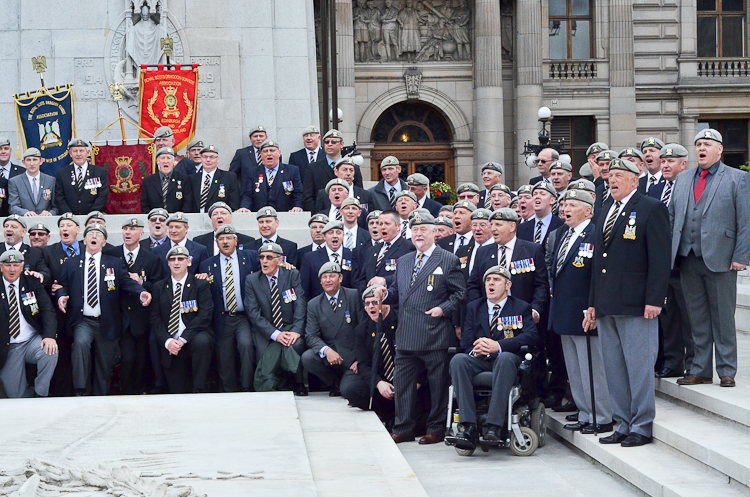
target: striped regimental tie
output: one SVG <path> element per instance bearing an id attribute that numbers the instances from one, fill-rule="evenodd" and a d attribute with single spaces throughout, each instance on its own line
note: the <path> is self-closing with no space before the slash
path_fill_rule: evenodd
<path id="1" fill-rule="evenodd" d="M 91 308 L 95 308 L 98 304 L 98 284 L 96 276 L 96 264 L 95 260 L 92 256 L 89 260 L 88 268 L 87 285 L 87 303 Z"/>
<path id="2" fill-rule="evenodd" d="M 280 305 L 280 297 L 277 282 L 277 277 L 274 275 L 271 279 L 271 304 L 273 325 L 277 330 L 281 330 L 283 324 Z"/>
<path id="3" fill-rule="evenodd" d="M 499 320 L 500 306 L 499 304 L 495 304 L 493 308 L 493 314 L 491 322 L 490 333 L 490 338 L 494 337 L 498 329 Z"/>
<path id="4" fill-rule="evenodd" d="M 166 208 L 167 199 L 167 195 L 169 186 L 169 179 L 166 175 L 163 179 L 162 184 L 162 196 L 163 200 L 164 208 Z"/>
<path id="5" fill-rule="evenodd" d="M 201 194 L 200 199 L 200 204 L 199 208 L 204 211 L 205 211 L 207 204 L 211 179 L 210 175 L 206 174 L 205 180 L 202 186 Z"/>
<path id="6" fill-rule="evenodd" d="M 236 299 L 234 281 L 233 276 L 232 259 L 226 256 L 225 288 L 226 302 L 227 312 L 234 312 L 237 307 L 237 303 Z"/>
<path id="7" fill-rule="evenodd" d="M 614 210 L 608 218 L 604 227 L 603 236 L 603 241 L 605 246 L 607 245 L 611 236 L 612 229 L 614 225 L 620 210 L 621 202 L 619 201 L 615 201 Z"/>
<path id="8" fill-rule="evenodd" d="M 541 236 L 543 224 L 543 220 L 538 220 L 536 226 L 536 228 L 534 238 L 534 243 L 541 244 Z"/>
<path id="9" fill-rule="evenodd" d="M 413 286 L 416 280 L 418 274 L 422 267 L 424 253 L 420 253 L 417 258 L 417 261 L 413 270 L 413 272 L 411 280 L 411 285 L 409 286 Z"/>
<path id="10" fill-rule="evenodd" d="M 9 327 L 10 337 L 14 339 L 20 335 L 20 325 L 17 297 L 15 289 L 15 284 L 10 284 L 9 295 Z"/>
<path id="11" fill-rule="evenodd" d="M 556 267 L 556 272 L 559 272 L 564 262 L 566 256 L 569 243 L 572 237 L 573 229 L 568 229 L 566 236 L 564 240 L 557 258 Z"/>
<path id="12" fill-rule="evenodd" d="M 504 245 L 500 247 L 501 252 L 498 259 L 499 260 L 499 264 L 498 265 L 502 267 L 507 267 L 507 260 L 506 253 L 507 247 Z"/>
<path id="13" fill-rule="evenodd" d="M 393 384 L 394 379 L 393 379 L 395 368 L 393 348 L 385 333 L 381 333 L 380 338 L 380 345 L 383 370 L 383 377 L 386 382 Z"/>
<path id="14" fill-rule="evenodd" d="M 668 205 L 671 197 L 673 186 L 673 181 L 667 181 L 663 191 L 662 196 L 661 202 L 666 205 Z"/>
<path id="15" fill-rule="evenodd" d="M 179 330 L 180 307 L 182 286 L 180 282 L 175 285 L 172 304 L 171 306 L 169 320 L 167 329 L 170 336 L 174 336 Z"/>

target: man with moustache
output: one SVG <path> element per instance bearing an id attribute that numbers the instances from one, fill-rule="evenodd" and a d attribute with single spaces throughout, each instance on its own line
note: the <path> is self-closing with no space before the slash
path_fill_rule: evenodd
<path id="1" fill-rule="evenodd" d="M 382 243 L 367 248 L 355 266 L 354 275 L 354 286 L 361 292 L 371 285 L 374 277 L 382 277 L 388 286 L 392 283 L 396 273 L 397 260 L 402 256 L 414 250 L 414 247 L 410 241 L 400 236 L 399 216 L 395 211 L 387 210 L 380 215 L 378 220 Z"/>
<path id="2" fill-rule="evenodd" d="M 147 251 L 151 251 L 163 243 L 168 241 L 166 222 L 170 214 L 163 208 L 153 208 L 148 214 L 149 237 L 146 238 L 140 241 L 140 247 Z"/>
<path id="3" fill-rule="evenodd" d="M 662 175 L 660 153 L 664 146 L 664 142 L 654 137 L 650 137 L 642 141 L 640 148 L 643 158 L 643 163 L 648 173 L 640 177 L 638 191 L 642 194 L 648 194 L 654 186 L 663 183 L 664 179 Z"/>
<path id="4" fill-rule="evenodd" d="M 327 262 L 333 262 L 341 266 L 342 286 L 352 289 L 352 278 L 353 268 L 351 251 L 343 247 L 343 222 L 332 220 L 322 230 L 326 243 L 325 248 L 307 254 L 302 262 L 300 271 L 302 287 L 305 292 L 305 297 L 311 300 L 323 292 L 318 275 L 320 268 Z"/>
<path id="5" fill-rule="evenodd" d="M 206 248 L 209 258 L 218 255 L 220 251 L 216 241 L 215 232 L 222 226 L 232 224 L 232 218 L 233 210 L 227 203 L 219 201 L 212 204 L 208 209 L 207 214 L 211 220 L 212 228 L 213 231 L 193 238 L 193 241 L 202 245 Z M 251 243 L 255 240 L 253 237 L 238 232 L 236 233 L 238 245 L 238 250 L 250 250 Z"/>
<path id="6" fill-rule="evenodd" d="M 182 211 L 189 212 L 193 204 L 193 192 L 190 179 L 188 175 L 175 169 L 176 162 L 174 149 L 165 147 L 157 150 L 155 158 L 158 169 L 157 174 L 152 174 L 144 178 L 141 193 L 141 213 L 148 213 L 157 208 L 162 208 L 171 213 Z"/>
<path id="7" fill-rule="evenodd" d="M 320 146 L 320 141 L 321 137 L 319 128 L 316 126 L 308 126 L 302 131 L 304 148 L 291 153 L 288 160 L 288 164 L 297 166 L 300 172 L 303 184 L 306 176 L 306 170 L 308 165 L 323 159 L 326 154 Z"/>
<path id="8" fill-rule="evenodd" d="M 238 209 L 240 204 L 240 188 L 236 176 L 231 172 L 218 168 L 220 158 L 218 148 L 213 145 L 208 145 L 201 150 L 202 167 L 200 172 L 189 176 L 191 184 L 192 196 L 193 201 L 188 212 L 206 213 L 209 207 L 219 201 L 224 202 L 234 209 Z"/>
<path id="9" fill-rule="evenodd" d="M 474 241 L 471 233 L 470 216 L 476 210 L 476 206 L 471 202 L 467 200 L 457 202 L 453 207 L 453 216 L 452 220 L 455 233 L 447 237 L 441 238 L 438 244 L 441 248 L 452 252 L 456 254 L 460 248 L 466 245 L 473 245 Z"/>
<path id="10" fill-rule="evenodd" d="M 400 192 L 409 188 L 406 182 L 400 179 L 401 167 L 397 158 L 393 156 L 387 156 L 380 162 L 380 170 L 382 178 L 370 191 L 373 204 L 373 208 L 383 211 L 392 210 L 395 206 L 395 196 Z"/>
<path id="11" fill-rule="evenodd" d="M 162 126 L 154 132 L 154 150 L 159 150 L 166 147 L 167 148 L 174 149 L 175 145 L 175 139 L 173 131 L 169 126 Z M 174 170 L 188 176 L 197 172 L 198 169 L 194 161 L 187 157 L 177 156 L 175 153 L 175 165 Z"/>

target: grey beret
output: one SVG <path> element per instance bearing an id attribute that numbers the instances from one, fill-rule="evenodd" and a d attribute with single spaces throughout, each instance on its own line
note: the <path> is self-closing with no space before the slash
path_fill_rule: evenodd
<path id="1" fill-rule="evenodd" d="M 490 219 L 493 221 L 505 221 L 518 222 L 519 220 L 518 215 L 513 209 L 509 208 L 502 208 L 493 212 Z"/>
<path id="2" fill-rule="evenodd" d="M 3 228 L 7 222 L 10 221 L 15 221 L 18 223 L 25 229 L 28 227 L 22 217 L 16 214 L 12 214 L 5 218 L 3 222 Z"/>
<path id="3" fill-rule="evenodd" d="M 408 218 L 409 222 L 415 215 L 419 214 L 420 215 L 431 214 L 429 210 L 425 208 L 416 208 L 411 212 L 409 213 Z"/>
<path id="4" fill-rule="evenodd" d="M 460 185 L 459 186 L 456 190 L 456 195 L 467 192 L 472 192 L 477 194 L 481 193 L 479 187 L 475 184 L 470 182 L 468 183 L 464 183 Z"/>
<path id="5" fill-rule="evenodd" d="M 594 199 L 592 195 L 588 192 L 584 190 L 568 189 L 566 193 L 563 198 L 563 200 L 577 200 L 585 203 L 593 207 L 594 205 Z"/>
<path id="6" fill-rule="evenodd" d="M 429 186 L 429 179 L 424 175 L 420 173 L 415 173 L 407 177 L 407 184 L 410 186 Z"/>
<path id="7" fill-rule="evenodd" d="M 249 131 L 249 136 L 250 136 L 255 133 L 260 132 L 266 133 L 266 129 L 261 125 L 257 125 Z"/>
<path id="8" fill-rule="evenodd" d="M 441 205 L 439 212 L 445 211 L 452 212 L 453 212 L 454 208 L 454 206 L 452 205 L 443 205 L 442 207 Z"/>
<path id="9" fill-rule="evenodd" d="M 495 185 L 494 185 L 490 188 L 490 192 L 498 190 L 502 191 L 510 196 L 511 195 L 511 191 L 509 187 L 508 186 L 504 184 L 499 183 Z"/>
<path id="10" fill-rule="evenodd" d="M 177 256 L 181 256 L 190 257 L 190 253 L 187 247 L 182 246 L 178 245 L 171 248 L 168 252 L 166 256 L 167 259 Z"/>
<path id="11" fill-rule="evenodd" d="M 265 253 L 269 252 L 274 253 L 278 255 L 283 255 L 283 248 L 279 244 L 270 242 L 265 244 L 264 244 L 258 249 L 258 253 Z"/>
<path id="12" fill-rule="evenodd" d="M 625 158 L 629 157 L 634 158 L 636 157 L 644 161 L 644 157 L 641 151 L 635 148 L 627 148 L 623 150 L 618 154 L 619 159 L 620 158 Z"/>
<path id="13" fill-rule="evenodd" d="M 618 153 L 613 150 L 603 150 L 597 155 L 596 160 L 599 161 L 608 161 L 613 159 L 617 157 Z"/>
<path id="14" fill-rule="evenodd" d="M 394 156 L 386 156 L 381 162 L 379 167 L 382 169 L 383 167 L 390 166 L 400 166 L 399 160 Z"/>
<path id="15" fill-rule="evenodd" d="M 417 225 L 435 225 L 435 220 L 433 216 L 428 212 L 426 213 L 416 213 L 409 221 L 409 227 L 411 228 Z"/>
<path id="16" fill-rule="evenodd" d="M 418 202 L 418 201 L 415 194 L 407 190 L 402 190 L 395 195 L 394 199 L 394 203 L 400 199 L 402 197 L 408 197 L 414 201 L 414 202 Z"/>
<path id="17" fill-rule="evenodd" d="M 378 210 L 374 210 L 367 215 L 367 222 L 369 223 L 371 220 L 378 219 L 380 215 L 381 215 L 383 211 Z"/>
<path id="18" fill-rule="evenodd" d="M 273 140 L 266 140 L 261 144 L 260 149 L 261 151 L 265 148 L 273 147 L 274 148 L 280 149 L 279 143 Z"/>
<path id="19" fill-rule="evenodd" d="M 84 237 L 90 233 L 95 231 L 101 233 L 107 240 L 108 234 L 106 229 L 103 224 L 98 223 L 93 223 L 89 225 L 84 229 Z"/>
<path id="20" fill-rule="evenodd" d="M 155 208 L 148 212 L 148 219 L 150 220 L 152 217 L 157 216 L 163 216 L 164 218 L 168 218 L 169 214 L 167 210 L 162 208 Z"/>
<path id="21" fill-rule="evenodd" d="M 48 233 L 49 235 L 50 231 L 49 228 L 48 228 L 42 223 L 35 223 L 30 227 L 28 231 L 30 232 L 35 231 L 44 231 Z"/>
<path id="22" fill-rule="evenodd" d="M 340 209 L 342 209 L 348 206 L 353 205 L 360 209 L 362 208 L 361 204 L 358 199 L 349 197 L 345 198 L 347 199 L 344 199 L 341 205 Z"/>
<path id="23" fill-rule="evenodd" d="M 348 192 L 350 190 L 350 186 L 349 183 L 342 179 L 338 178 L 334 178 L 327 183 L 325 189 L 326 194 L 328 194 L 330 190 L 331 187 L 336 186 L 341 186 L 345 188 Z"/>
<path id="24" fill-rule="evenodd" d="M 104 221 L 105 219 L 104 214 L 99 211 L 95 210 L 90 212 L 86 219 L 85 224 L 89 223 L 92 219 L 96 219 Z"/>
<path id="25" fill-rule="evenodd" d="M 215 209 L 220 208 L 227 210 L 231 215 L 233 212 L 232 208 L 227 204 L 226 203 L 221 201 L 217 201 L 209 207 L 208 212 L 207 212 L 209 216 L 210 217 Z"/>
<path id="26" fill-rule="evenodd" d="M 323 229 L 322 232 L 324 234 L 331 230 L 336 229 L 343 231 L 344 230 L 344 226 L 342 222 L 340 221 L 334 220 L 330 220 Z"/>
<path id="27" fill-rule="evenodd" d="M 335 129 L 331 129 L 324 135 L 323 139 L 332 138 L 342 139 L 343 141 L 343 136 L 341 132 L 339 130 Z"/>
<path id="28" fill-rule="evenodd" d="M 67 213 L 62 214 L 58 220 L 58 228 L 59 226 L 61 221 L 65 220 L 69 220 L 76 224 L 78 226 L 80 226 L 80 224 L 76 217 L 70 212 L 65 212 Z"/>
<path id="29" fill-rule="evenodd" d="M 453 207 L 454 213 L 456 209 L 461 208 L 468 210 L 473 213 L 476 209 L 476 206 L 471 202 L 466 200 L 462 200 L 454 204 Z"/>
<path id="30" fill-rule="evenodd" d="M 538 190 L 544 190 L 546 191 L 555 198 L 557 198 L 557 193 L 554 187 L 551 183 L 547 182 L 540 181 L 533 186 L 531 190 L 532 194 Z"/>
<path id="31" fill-rule="evenodd" d="M 221 226 L 216 230 L 214 234 L 215 238 L 217 238 L 221 235 L 230 234 L 228 235 L 233 235 L 236 237 L 237 233 L 236 229 L 231 225 L 230 224 L 226 224 Z"/>
<path id="32" fill-rule="evenodd" d="M 516 193 L 517 195 L 526 194 L 532 195 L 532 185 L 528 184 L 524 184 L 519 187 Z"/>
<path id="33" fill-rule="evenodd" d="M 584 179 L 578 179 L 568 184 L 568 190 L 574 189 L 575 190 L 585 191 L 594 194 L 596 189 L 594 183 L 588 180 Z"/>
<path id="34" fill-rule="evenodd" d="M 327 215 L 323 214 L 314 214 L 310 219 L 308 222 L 308 227 L 310 227 L 312 223 L 321 223 L 325 225 L 329 222 L 329 219 Z"/>
<path id="35" fill-rule="evenodd" d="M 593 173 L 590 166 L 588 162 L 585 162 L 579 169 L 579 175 L 585 177 L 593 177 Z"/>
<path id="36" fill-rule="evenodd" d="M 640 145 L 640 149 L 642 150 L 647 147 L 653 147 L 661 150 L 665 145 L 663 141 L 657 138 L 653 137 L 649 137 L 642 141 Z"/>
<path id="37" fill-rule="evenodd" d="M 28 157 L 37 157 L 41 158 L 42 156 L 40 150 L 36 148 L 32 147 L 26 150 L 22 155 L 22 159 L 24 159 Z"/>
<path id="38" fill-rule="evenodd" d="M 595 142 L 589 146 L 586 152 L 586 155 L 597 154 L 602 151 L 608 149 L 609 147 L 606 143 L 602 142 Z"/>
<path id="39" fill-rule="evenodd" d="M 189 223 L 188 219 L 184 213 L 182 212 L 176 212 L 171 215 L 167 218 L 166 224 L 168 225 L 173 222 L 181 222 L 187 225 L 189 225 Z"/>
<path id="40" fill-rule="evenodd" d="M 503 276 L 507 280 L 511 281 L 511 276 L 510 272 L 506 266 L 502 266 L 498 265 L 490 267 L 484 274 L 483 277 L 483 282 L 485 282 L 488 276 L 493 275 L 493 274 Z"/>
<path id="41" fill-rule="evenodd" d="M 1 136 L 0 137 L 0 146 L 10 146 L 10 141 L 7 137 Z"/>
<path id="42" fill-rule="evenodd" d="M 501 164 L 494 162 L 487 162 L 482 166 L 481 171 L 483 172 L 486 170 L 492 170 L 501 174 L 505 173 L 504 172 L 503 166 Z"/>
<path id="43" fill-rule="evenodd" d="M 696 135 L 694 139 L 694 143 L 701 139 L 707 139 L 716 141 L 721 144 L 723 144 L 723 138 L 721 134 L 717 130 L 710 128 L 699 131 Z"/>
<path id="44" fill-rule="evenodd" d="M 0 263 L 24 263 L 24 256 L 21 252 L 14 249 L 10 249 L 12 250 L 7 250 L 0 255 Z"/>
<path id="45" fill-rule="evenodd" d="M 81 147 L 88 148 L 88 144 L 81 139 L 77 138 L 70 141 L 67 148 L 69 149 L 75 147 Z"/>
<path id="46" fill-rule="evenodd" d="M 343 165 L 351 165 L 351 166 L 356 168 L 356 165 L 355 165 L 351 156 L 348 156 L 340 158 L 334 163 L 334 168 L 338 168 Z"/>
<path id="47" fill-rule="evenodd" d="M 204 142 L 201 140 L 197 139 L 192 142 L 188 145 L 188 150 L 195 148 L 200 148 L 201 152 L 204 147 Z"/>
<path id="48" fill-rule="evenodd" d="M 218 155 L 219 153 L 218 148 L 214 145 L 208 145 L 204 147 L 203 147 L 200 152 L 201 154 L 205 153 L 210 152 L 216 153 Z"/>
<path id="49" fill-rule="evenodd" d="M 559 160 L 557 160 L 552 163 L 553 164 L 549 167 L 550 171 L 554 169 L 559 169 L 564 170 L 568 172 L 572 172 L 572 165 L 566 162 Z"/>
<path id="50" fill-rule="evenodd" d="M 172 130 L 169 126 L 162 126 L 156 130 L 153 136 L 155 139 L 158 138 L 163 138 L 175 136 Z"/>
<path id="51" fill-rule="evenodd" d="M 129 227 L 137 227 L 144 228 L 144 225 L 142 221 L 141 221 L 137 218 L 133 217 L 128 219 L 123 222 L 122 227 L 122 228 Z"/>
<path id="52" fill-rule="evenodd" d="M 162 155 L 168 155 L 175 156 L 176 154 L 174 150 L 172 148 L 168 147 L 163 147 L 157 151 L 155 158 L 157 158 Z"/>
<path id="53" fill-rule="evenodd" d="M 318 272 L 319 279 L 324 274 L 328 273 L 332 273 L 341 274 L 341 266 L 334 262 L 329 261 L 322 265 Z"/>
<path id="54" fill-rule="evenodd" d="M 267 206 L 266 207 L 262 207 L 256 214 L 256 220 L 260 220 L 262 218 L 269 217 L 278 218 L 277 212 L 273 207 Z"/>
<path id="55" fill-rule="evenodd" d="M 492 215 L 492 211 L 488 209 L 483 208 L 479 208 L 472 212 L 470 218 L 472 220 L 485 220 L 489 221 Z"/>
<path id="56" fill-rule="evenodd" d="M 609 171 L 611 172 L 614 170 L 621 170 L 628 171 L 634 174 L 639 175 L 640 171 L 638 167 L 631 161 L 626 159 L 617 158 L 612 160 L 609 165 Z"/>
<path id="57" fill-rule="evenodd" d="M 515 197 L 512 197 L 510 204 L 511 207 L 516 206 L 518 205 L 518 201 L 519 201 L 517 196 L 513 196 Z"/>
<path id="58" fill-rule="evenodd" d="M 452 229 L 454 228 L 454 226 L 452 220 L 446 217 L 442 216 L 438 216 L 435 220 L 435 224 L 437 225 L 441 225 L 446 226 Z"/>
<path id="59" fill-rule="evenodd" d="M 303 129 L 302 135 L 313 134 L 319 134 L 320 132 L 319 128 L 316 126 L 312 125 Z"/>
<path id="60" fill-rule="evenodd" d="M 380 285 L 373 285 L 368 287 L 363 291 L 362 296 L 362 300 L 364 301 L 368 298 L 374 296 L 375 292 L 379 289 L 383 289 L 387 290 L 386 286 Z"/>
<path id="61" fill-rule="evenodd" d="M 683 158 L 688 157 L 689 154 L 687 149 L 681 145 L 675 143 L 671 143 L 663 146 L 658 157 L 663 158 L 667 158 L 671 157 L 678 158 Z"/>

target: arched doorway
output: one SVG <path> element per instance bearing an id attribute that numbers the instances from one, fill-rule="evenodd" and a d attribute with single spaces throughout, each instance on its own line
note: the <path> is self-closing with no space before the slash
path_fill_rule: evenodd
<path id="1" fill-rule="evenodd" d="M 392 155 L 398 158 L 402 166 L 401 177 L 405 180 L 408 175 L 415 173 L 421 173 L 428 177 L 431 183 L 436 182 L 454 183 L 454 153 L 450 145 L 452 133 L 444 118 L 434 107 L 421 103 L 401 102 L 390 107 L 379 117 L 373 129 L 371 140 L 374 144 L 371 154 L 371 179 L 378 182 L 381 178 L 379 164 L 387 156 Z"/>

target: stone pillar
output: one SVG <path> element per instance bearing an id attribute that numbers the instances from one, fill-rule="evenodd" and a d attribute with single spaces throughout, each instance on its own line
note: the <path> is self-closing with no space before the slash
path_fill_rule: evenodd
<path id="1" fill-rule="evenodd" d="M 687 168 L 691 168 L 697 165 L 695 153 L 695 146 L 693 141 L 697 133 L 698 117 L 698 113 L 684 111 L 680 117 L 680 142 L 689 152 L 688 163 Z"/>
<path id="2" fill-rule="evenodd" d="M 609 43 L 610 65 L 610 148 L 617 150 L 634 145 L 633 141 L 636 133 L 636 107 L 634 73 L 633 14 L 633 0 L 610 0 L 610 36 Z"/>
<path id="3" fill-rule="evenodd" d="M 475 0 L 475 17 L 476 21 L 474 53 L 476 118 L 474 124 L 474 141 L 476 170 L 472 182 L 481 178 L 481 164 L 489 161 L 504 162 L 504 122 L 502 76 L 502 62 L 501 19 L 500 2 L 496 0 Z"/>
<path id="4" fill-rule="evenodd" d="M 343 120 L 339 125 L 339 130 L 343 133 L 345 144 L 350 145 L 356 138 L 355 80 L 353 23 L 352 0 L 336 0 L 336 27 L 337 35 L 336 39 L 338 56 L 337 60 L 338 94 L 338 106 L 343 112 Z"/>
<path id="5" fill-rule="evenodd" d="M 601 142 L 609 144 L 611 143 L 610 136 L 610 120 L 609 115 L 603 116 L 595 115 L 596 123 L 596 131 L 595 140 Z"/>
<path id="6" fill-rule="evenodd" d="M 540 126 L 537 115 L 538 110 L 543 104 L 542 33 L 547 31 L 541 27 L 542 17 L 540 0 L 518 0 L 516 8 L 517 29 L 516 48 L 515 55 L 517 60 L 516 113 L 516 126 L 517 130 L 516 143 L 517 148 L 515 154 L 517 158 L 516 169 L 516 184 L 512 187 L 517 187 L 527 182 L 533 176 L 537 176 L 537 170 L 526 167 L 524 155 L 519 155 L 523 150 L 524 142 L 530 140 L 536 144 Z"/>

